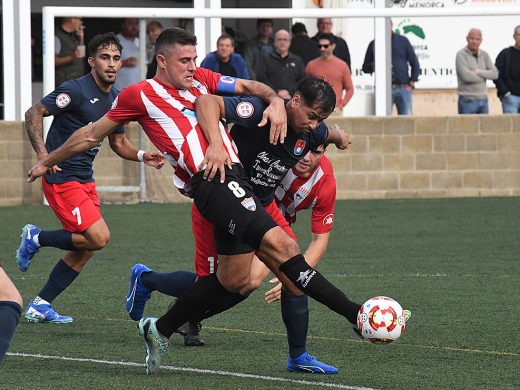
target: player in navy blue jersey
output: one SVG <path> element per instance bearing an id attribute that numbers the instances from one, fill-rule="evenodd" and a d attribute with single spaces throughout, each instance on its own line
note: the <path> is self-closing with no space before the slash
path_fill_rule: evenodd
<path id="1" fill-rule="evenodd" d="M 25 318 L 31 322 L 69 323 L 73 321 L 72 317 L 60 315 L 50 305 L 76 278 L 95 251 L 106 246 L 110 238 L 110 232 L 100 212 L 100 203 L 96 190 L 92 166 L 95 157 L 99 150 L 100 144 L 57 165 L 52 166 L 42 178 L 43 191 L 50 206 L 63 226 L 63 230 L 51 231 L 43 230 L 29 223 L 23 227 L 20 246 L 16 253 L 16 259 L 21 272 L 27 271 L 33 257 L 41 247 L 54 247 L 67 251 L 51 272 L 48 280 L 36 298 L 31 301 L 25 311 Z M 113 32 L 93 37 L 88 46 L 88 62 L 92 71 L 78 79 L 66 81 L 30 108 L 25 115 L 25 126 L 31 143 L 39 160 L 60 146 L 77 130 L 103 116 L 111 107 L 119 92 L 112 88 L 121 65 L 121 44 Z M 109 137 L 110 147 L 120 156 L 125 159 L 143 162 L 158 169 L 165 163 L 162 153 L 138 151 L 124 135 L 124 131 L 121 126 Z M 54 116 L 45 144 L 43 133 L 43 117 Z"/>

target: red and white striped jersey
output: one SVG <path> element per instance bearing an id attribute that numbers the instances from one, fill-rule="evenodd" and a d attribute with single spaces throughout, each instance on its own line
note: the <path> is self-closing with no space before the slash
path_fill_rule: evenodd
<path id="1" fill-rule="evenodd" d="M 107 116 L 111 121 L 126 123 L 137 120 L 150 140 L 163 154 L 174 169 L 173 181 L 176 186 L 183 194 L 191 177 L 198 172 L 198 168 L 204 158 L 208 143 L 199 125 L 195 111 L 195 101 L 198 96 L 206 94 L 216 93 L 221 75 L 217 73 L 201 68 L 197 68 L 194 74 L 193 86 L 186 90 L 179 90 L 162 83 L 155 78 L 146 80 L 123 89 L 115 101 Z M 233 163 L 239 162 L 237 149 L 226 129 L 220 123 L 220 129 L 225 147 Z"/>
<path id="2" fill-rule="evenodd" d="M 336 183 L 333 171 L 332 165 L 325 155 L 323 156 L 318 164 L 308 178 L 302 178 L 296 175 L 293 167 L 285 176 L 275 192 L 275 199 L 286 219 L 291 224 L 296 221 L 296 213 L 301 210 L 311 208 L 312 210 L 312 220 L 311 229 L 314 234 L 328 233 L 332 228 L 334 221 L 334 204 L 336 196 Z"/>

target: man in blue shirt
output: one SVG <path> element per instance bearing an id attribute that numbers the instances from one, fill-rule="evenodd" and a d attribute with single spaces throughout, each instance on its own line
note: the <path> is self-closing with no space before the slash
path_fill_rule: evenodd
<path id="1" fill-rule="evenodd" d="M 418 79 L 420 68 L 418 59 L 411 44 L 407 38 L 401 35 L 396 34 L 392 31 L 391 43 L 392 57 L 392 103 L 396 105 L 397 111 L 399 115 L 412 115 L 412 92 Z M 374 44 L 374 40 L 372 40 L 367 49 L 362 69 L 366 73 L 373 73 L 375 67 Z M 411 75 L 409 72 L 409 65 L 411 70 Z"/>
<path id="2" fill-rule="evenodd" d="M 32 257 L 43 247 L 48 246 L 62 249 L 67 251 L 51 272 L 48 280 L 36 298 L 31 301 L 25 310 L 25 318 L 32 322 L 68 323 L 73 321 L 72 317 L 59 315 L 51 306 L 52 301 L 64 291 L 75 279 L 96 250 L 102 249 L 110 240 L 110 232 L 100 212 L 100 202 L 96 191 L 92 165 L 100 144 L 86 151 L 50 168 L 42 179 L 43 191 L 50 206 L 62 224 L 63 230 L 51 231 L 43 230 L 29 223 L 23 227 L 21 242 L 15 258 L 22 273 L 28 270 Z M 77 79 L 66 81 L 55 90 L 31 107 L 25 114 L 25 127 L 33 147 L 39 160 L 63 144 L 75 131 L 103 116 L 110 109 L 119 91 L 112 88 L 121 65 L 121 45 L 117 37 L 112 33 L 95 36 L 90 42 L 88 62 L 91 68 L 91 72 Z M 142 161 L 159 169 L 165 161 L 159 152 L 146 152 L 136 149 L 125 136 L 121 127 L 112 134 L 109 139 L 111 148 L 121 157 L 129 160 Z M 43 118 L 50 115 L 54 116 L 45 144 L 43 133 Z"/>
<path id="3" fill-rule="evenodd" d="M 240 54 L 234 52 L 235 48 L 235 42 L 232 36 L 227 34 L 222 34 L 217 41 L 217 50 L 208 54 L 201 63 L 201 68 L 209 69 L 220 74 L 245 79 L 249 79 L 249 74 L 246 62 Z"/>

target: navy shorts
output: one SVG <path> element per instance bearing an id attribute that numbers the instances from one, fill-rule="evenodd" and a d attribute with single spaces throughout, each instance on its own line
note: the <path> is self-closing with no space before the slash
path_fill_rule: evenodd
<path id="1" fill-rule="evenodd" d="M 277 225 L 253 193 L 252 188 L 242 166 L 236 163 L 231 169 L 226 168 L 225 183 L 220 183 L 218 175 L 210 182 L 203 179 L 203 171 L 199 172 L 190 179 L 190 195 L 194 200 L 196 207 L 202 215 L 215 226 L 215 236 L 218 253 L 222 255 L 231 255 L 251 252 L 259 249 L 260 243 L 265 233 Z"/>

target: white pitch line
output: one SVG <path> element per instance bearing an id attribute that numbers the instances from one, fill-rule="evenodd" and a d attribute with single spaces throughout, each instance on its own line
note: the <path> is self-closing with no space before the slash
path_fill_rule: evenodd
<path id="1" fill-rule="evenodd" d="M 316 386 L 330 388 L 354 390 L 378 390 L 378 389 L 367 387 L 363 387 L 339 384 L 323 382 L 318 382 L 303 380 L 298 380 L 280 377 L 274 377 L 270 376 L 258 375 L 227 371 L 203 369 L 184 367 L 180 367 L 164 365 L 165 366 L 161 366 L 161 370 L 166 370 L 207 374 L 227 376 L 253 379 L 276 382 L 285 382 L 303 385 Z M 144 367 L 144 363 L 117 361 L 113 361 L 96 359 L 46 355 L 38 354 L 32 354 L 12 352 L 8 352 L 7 355 L 13 356 L 34 358 L 41 359 L 57 360 L 79 362 L 106 364 L 110 365 L 134 367 Z"/>

